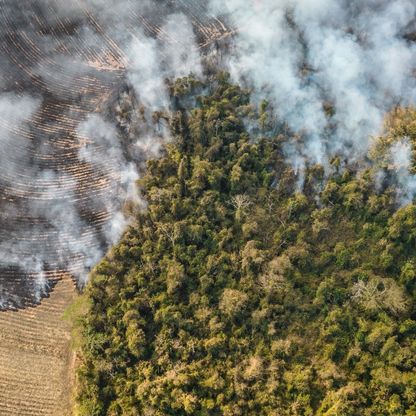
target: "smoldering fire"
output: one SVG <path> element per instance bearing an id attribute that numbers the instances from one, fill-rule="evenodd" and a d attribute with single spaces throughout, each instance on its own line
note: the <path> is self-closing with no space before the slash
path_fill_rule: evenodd
<path id="1" fill-rule="evenodd" d="M 169 101 L 164 79 L 193 74 L 204 78 L 204 61 L 207 56 L 220 55 L 219 66 L 229 70 L 235 80 L 251 87 L 254 102 L 267 98 L 272 104 L 278 118 L 303 139 L 301 147 L 288 142 L 285 148 L 287 160 L 299 173 L 299 187 L 306 164 L 320 163 L 329 171 L 329 160 L 336 154 L 346 161 L 359 161 L 368 150 L 370 137 L 379 133 L 385 113 L 397 105 L 414 105 L 416 100 L 415 76 L 416 46 L 411 35 L 415 30 L 415 5 L 410 1 L 283 0 L 275 1 L 211 0 L 210 4 L 200 1 L 156 2 L 149 0 L 144 2 L 89 0 L 81 7 L 78 2 L 54 0 L 14 2 L 7 0 L 2 14 L 0 123 L 2 216 L 1 221 L 0 261 L 3 272 L 0 282 L 0 306 L 18 305 L 25 295 L 35 300 L 46 292 L 50 281 L 69 271 L 83 285 L 90 269 L 117 240 L 128 222 L 123 209 L 126 200 L 141 201 L 135 183 L 144 160 L 158 155 L 161 144 L 170 139 L 167 130 L 140 124 L 126 146 L 118 119 L 107 109 L 121 100 L 135 98 L 150 116 L 153 110 L 169 111 Z M 414 180 L 406 168 L 400 168 L 399 181 L 407 202 L 414 196 Z M 221 40 L 232 35 L 232 46 L 222 50 Z M 396 154 L 406 158 L 409 146 L 403 145 Z M 126 84 L 132 89 L 128 94 L 121 94 Z M 322 103 L 331 103 L 330 115 Z"/>

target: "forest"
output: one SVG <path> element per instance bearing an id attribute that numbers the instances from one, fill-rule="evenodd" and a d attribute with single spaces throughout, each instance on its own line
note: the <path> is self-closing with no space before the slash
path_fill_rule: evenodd
<path id="1" fill-rule="evenodd" d="M 220 73 L 203 83 L 191 76 L 169 83 L 173 113 L 154 116 L 168 121 L 173 140 L 164 146 L 162 157 L 150 161 L 137 185 L 147 205 L 137 210 L 123 238 L 94 269 L 83 297 L 87 310 L 78 325 L 81 336 L 77 382 L 77 412 L 83 416 L 249 415 L 264 416 L 365 416 L 396 415 L 416 416 L 416 262 L 416 204 L 398 199 L 398 179 L 390 151 L 405 136 L 413 150 L 416 143 L 416 109 L 399 107 L 387 115 L 382 136 L 374 138 L 366 160 L 349 164 L 339 156 L 331 159 L 327 167 L 317 164 L 306 166 L 301 186 L 298 174 L 288 162 L 284 152 L 285 142 L 303 140 L 280 124 L 267 100 L 254 106 L 249 91 L 231 82 L 228 73 Z"/>

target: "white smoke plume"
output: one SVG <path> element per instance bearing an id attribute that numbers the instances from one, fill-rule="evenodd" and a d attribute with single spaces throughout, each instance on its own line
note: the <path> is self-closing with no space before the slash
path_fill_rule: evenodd
<path id="1" fill-rule="evenodd" d="M 178 13 L 168 16 L 165 23 L 161 29 L 165 42 L 148 37 L 139 29 L 134 33 L 126 51 L 128 62 L 128 78 L 145 107 L 151 110 L 167 109 L 169 105 L 169 99 L 167 93 L 165 82 L 167 78 L 173 79 L 186 76 L 192 73 L 197 76 L 202 76 L 201 55 L 197 48 L 196 40 L 191 24 L 186 16 Z"/>
<path id="2" fill-rule="evenodd" d="M 98 170 L 103 177 L 111 183 L 111 188 L 113 191 L 96 200 L 92 200 L 91 203 L 105 209 L 111 215 L 104 227 L 104 232 L 107 240 L 111 245 L 117 242 L 128 223 L 128 219 L 120 211 L 123 202 L 131 201 L 138 205 L 140 199 L 135 182 L 140 178 L 133 162 L 126 161 L 121 144 L 121 138 L 114 125 L 103 120 L 101 116 L 97 114 L 93 114 L 86 120 L 81 123 L 78 128 L 78 134 L 82 137 L 91 142 L 81 147 L 79 151 L 79 157 L 81 161 L 84 161 L 92 165 L 94 169 Z"/>
<path id="3" fill-rule="evenodd" d="M 259 0 L 255 1 L 235 0 L 211 0 L 211 11 L 220 15 L 226 15 L 238 31 L 233 55 L 229 58 L 228 66 L 235 80 L 244 82 L 254 89 L 254 95 L 267 96 L 273 103 L 281 120 L 287 123 L 292 131 L 303 134 L 306 140 L 301 150 L 295 149 L 289 142 L 286 155 L 296 169 L 300 166 L 299 160 L 304 158 L 304 163 L 319 163 L 326 166 L 332 155 L 338 155 L 349 161 L 360 160 L 368 149 L 370 136 L 377 134 L 381 128 L 384 115 L 397 104 L 407 105 L 416 103 L 416 80 L 414 74 L 416 63 L 416 44 L 410 42 L 404 37 L 407 28 L 416 18 L 416 4 L 410 0 L 358 0 Z M 325 111 L 324 103 L 328 105 L 331 111 Z"/>

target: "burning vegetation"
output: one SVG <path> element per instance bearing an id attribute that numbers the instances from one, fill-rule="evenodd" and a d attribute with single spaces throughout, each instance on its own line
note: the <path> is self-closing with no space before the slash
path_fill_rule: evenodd
<path id="1" fill-rule="evenodd" d="M 55 287 L 70 286 L 69 275 L 84 292 L 82 299 L 88 309 L 77 323 L 80 346 L 76 411 L 81 415 L 366 415 L 411 415 L 416 412 L 415 341 L 416 152 L 415 6 L 410 0 L 378 1 L 235 0 L 136 2 L 129 0 L 22 1 L 18 5 L 8 0 L 1 9 L 0 48 L 0 186 L 2 214 L 0 218 L 0 309 L 16 309 L 40 303 Z M 13 312 L 4 313 L 4 331 L 10 339 Z M 15 407 L 15 414 L 23 414 L 32 406 Z M 10 346 L 0 359 L 7 363 Z M 30 308 L 23 313 L 33 323 Z"/>

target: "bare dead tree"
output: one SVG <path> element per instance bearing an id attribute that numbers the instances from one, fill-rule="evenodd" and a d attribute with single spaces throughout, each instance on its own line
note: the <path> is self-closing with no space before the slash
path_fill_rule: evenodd
<path id="1" fill-rule="evenodd" d="M 230 203 L 236 210 L 243 211 L 243 212 L 249 208 L 252 204 L 248 195 L 244 194 L 240 194 L 232 197 Z"/>

